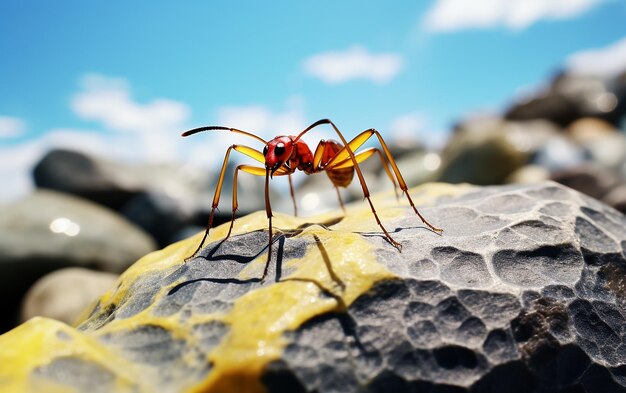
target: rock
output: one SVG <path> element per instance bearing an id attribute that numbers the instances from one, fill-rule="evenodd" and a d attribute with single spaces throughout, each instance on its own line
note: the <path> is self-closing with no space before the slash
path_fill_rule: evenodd
<path id="1" fill-rule="evenodd" d="M 617 124 L 624 113 L 624 101 L 626 83 L 620 84 L 619 79 L 609 81 L 595 76 L 562 72 L 551 81 L 548 87 L 521 101 L 513 104 L 507 111 L 505 117 L 510 120 L 548 119 L 564 127 L 578 119 L 591 116 L 603 118 L 613 124 Z"/>
<path id="2" fill-rule="evenodd" d="M 543 167 L 538 165 L 534 165 L 526 165 L 520 168 L 509 175 L 506 180 L 506 183 L 523 184 L 527 184 L 538 183 L 549 179 L 550 175 L 549 171 Z"/>
<path id="3" fill-rule="evenodd" d="M 586 141 L 614 134 L 617 130 L 615 126 L 604 120 L 592 117 L 585 117 L 572 122 L 566 129 L 567 133 L 575 140 L 582 144 L 586 144 Z"/>
<path id="4" fill-rule="evenodd" d="M 607 203 L 608 205 L 613 207 L 617 210 L 621 212 L 626 214 L 626 184 L 622 184 L 610 190 L 603 198 L 603 202 Z"/>
<path id="5" fill-rule="evenodd" d="M 407 154 L 396 160 L 396 162 L 401 171 L 402 175 L 408 186 L 413 187 L 424 183 L 430 181 L 435 178 L 442 162 L 442 157 L 436 152 L 422 150 L 411 154 Z M 377 190 L 386 189 L 392 189 L 390 179 L 382 167 L 378 174 L 378 179 L 376 184 L 372 188 Z"/>
<path id="6" fill-rule="evenodd" d="M 173 242 L 175 236 L 193 219 L 194 213 L 189 206 L 182 205 L 174 198 L 168 196 L 167 194 L 154 192 L 139 193 L 131 199 L 120 209 L 120 213 L 129 220 L 143 229 L 154 237 L 160 247 L 164 247 Z"/>
<path id="7" fill-rule="evenodd" d="M 557 182 L 572 188 L 585 194 L 598 199 L 602 199 L 614 188 L 624 183 L 624 180 L 618 175 L 612 171 L 594 164 L 587 164 L 556 172 L 552 174 L 551 179 Z"/>
<path id="8" fill-rule="evenodd" d="M 36 165 L 33 171 L 34 181 L 37 186 L 76 195 L 115 209 L 120 207 L 141 190 L 140 185 L 125 171 L 111 163 L 97 160 L 80 152 L 60 149 L 48 152 Z"/>
<path id="9" fill-rule="evenodd" d="M 542 92 L 535 96 L 526 100 L 514 104 L 506 113 L 506 118 L 512 120 L 546 119 L 564 126 L 582 116 L 582 114 L 576 101 L 570 97 L 562 94 L 552 94 L 549 92 Z"/>
<path id="10" fill-rule="evenodd" d="M 198 193 L 207 189 L 208 185 L 207 181 L 208 177 L 205 171 L 171 164 L 149 164 L 137 165 L 112 161 L 87 155 L 81 152 L 60 149 L 50 151 L 34 168 L 34 183 L 39 187 L 55 190 L 79 196 L 116 210 L 121 208 L 134 197 L 143 193 L 161 193 L 175 201 L 185 209 L 193 208 L 198 198 Z"/>
<path id="11" fill-rule="evenodd" d="M 533 155 L 542 149 L 544 145 L 561 133 L 561 129 L 551 122 L 543 119 L 535 119 L 537 120 L 517 121 L 509 121 L 499 120 L 502 132 L 506 135 L 507 139 L 516 150 L 522 153 Z"/>
<path id="12" fill-rule="evenodd" d="M 566 170 L 572 167 L 580 165 L 590 158 L 586 151 L 567 137 L 559 135 L 547 140 L 543 146 L 535 153 L 532 162 L 537 165 L 544 167 L 551 172 L 553 171 Z"/>
<path id="13" fill-rule="evenodd" d="M 441 167 L 435 177 L 437 181 L 456 183 L 466 182 L 478 185 L 500 184 L 514 171 L 524 165 L 528 158 L 526 153 L 518 150 L 506 136 L 503 123 L 498 119 L 487 118 L 473 120 L 463 123 L 459 126 L 443 151 Z"/>
<path id="14" fill-rule="evenodd" d="M 75 322 L 83 311 L 99 297 L 114 285 L 119 276 L 115 274 L 95 271 L 81 268 L 66 268 L 48 274 L 37 281 L 27 292 L 22 305 L 21 320 L 25 321 L 37 316 L 47 317 L 70 324 Z"/>
<path id="15" fill-rule="evenodd" d="M 0 337 L 0 389 L 10 391 L 40 391 L 47 387 L 87 390 L 92 385 L 105 391 L 318 392 L 621 392 L 626 391 L 624 368 L 626 341 L 626 216 L 595 200 L 551 181 L 535 185 L 484 187 L 432 185 L 410 190 L 420 203 L 435 206 L 420 209 L 423 215 L 446 230 L 442 237 L 428 230 L 405 205 L 398 206 L 393 196 L 373 198 L 383 223 L 403 246 L 401 254 L 385 240 L 366 204 L 350 205 L 347 217 L 334 212 L 304 220 L 277 214 L 273 223 L 284 235 L 277 235 L 267 281 L 258 281 L 265 264 L 267 239 L 264 211 L 239 219 L 232 237 L 221 243 L 228 227 L 215 228 L 207 245 L 196 258 L 183 262 L 198 243 L 201 234 L 143 258 L 122 275 L 118 286 L 106 293 L 75 329 L 48 319 L 34 319 Z"/>
<path id="16" fill-rule="evenodd" d="M 19 306 L 22 296 L 34 282 L 49 272 L 66 267 L 78 266 L 117 273 L 121 272 L 140 257 L 153 250 L 155 245 L 152 239 L 140 229 L 112 211 L 76 197 L 51 191 L 40 190 L 25 199 L 0 206 L 0 296 L 3 300 L 0 310 L 0 332 L 12 327 L 18 318 Z"/>
<path id="17" fill-rule="evenodd" d="M 596 163 L 607 168 L 618 169 L 626 160 L 626 135 L 619 133 L 615 127 L 609 123 L 603 120 L 594 118 L 583 118 L 572 123 L 567 130 L 570 137 L 577 143 L 587 151 L 591 160 Z"/>
<path id="18" fill-rule="evenodd" d="M 90 156 L 80 152 L 65 150 L 52 150 L 35 166 L 34 177 L 37 186 L 64 192 L 82 197 L 118 211 L 152 235 L 162 247 L 169 244 L 183 226 L 193 224 L 202 225 L 206 223 L 216 181 L 209 183 L 210 176 L 205 170 L 172 164 L 134 164 L 117 162 Z M 232 186 L 232 173 L 225 183 L 224 201 L 230 204 L 230 190 Z M 242 179 L 242 189 L 241 198 L 246 200 L 246 192 L 250 192 L 249 179 Z M 222 222 L 226 219 L 219 215 L 217 222 Z M 226 209 L 228 218 L 230 217 L 230 209 Z M 245 213 L 253 210 L 247 210 L 243 207 Z M 259 209 L 255 204 L 254 209 Z"/>

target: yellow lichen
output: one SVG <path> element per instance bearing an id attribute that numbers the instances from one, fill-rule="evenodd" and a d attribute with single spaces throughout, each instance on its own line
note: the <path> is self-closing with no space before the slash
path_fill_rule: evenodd
<path id="1" fill-rule="evenodd" d="M 60 322 L 49 319 L 36 317 L 32 319 L 15 329 L 0 336 L 0 392 L 70 392 L 75 390 L 55 383 L 50 380 L 43 381 L 37 378 L 35 373 L 38 369 L 47 365 L 55 359 L 66 357 L 73 357 L 94 363 L 109 371 L 117 377 L 114 385 L 115 391 L 121 392 L 132 391 L 134 386 L 141 388 L 141 382 L 136 380 L 137 370 L 136 365 L 120 356 L 87 334 L 78 331 Z"/>
<path id="2" fill-rule="evenodd" d="M 152 304 L 136 314 L 124 319 L 114 319 L 93 331 L 77 331 L 57 322 L 43 319 L 36 319 L 0 337 L 0 391 L 36 391 L 31 384 L 33 370 L 60 356 L 77 356 L 104 366 L 116 375 L 116 392 L 134 387 L 141 391 L 160 391 L 152 375 L 157 371 L 144 364 L 136 364 L 126 358 L 114 348 L 109 348 L 97 340 L 111 333 L 130 331 L 145 325 L 159 326 L 171 333 L 173 339 L 184 339 L 188 347 L 196 344 L 190 330 L 198 323 L 220 321 L 228 326 L 228 332 L 221 341 L 205 358 L 213 367 L 204 380 L 194 383 L 184 383 L 185 390 L 197 392 L 264 392 L 260 378 L 266 364 L 280 357 L 286 343 L 283 333 L 295 329 L 318 315 L 334 311 L 340 312 L 380 281 L 394 277 L 376 258 L 372 244 L 358 233 L 380 231 L 366 203 L 349 207 L 347 215 L 329 230 L 320 225 L 301 226 L 306 223 L 325 223 L 337 221 L 340 216 L 336 212 L 303 219 L 275 213 L 274 226 L 276 232 L 296 231 L 295 236 L 308 240 L 309 245 L 303 257 L 285 262 L 291 273 L 279 282 L 264 284 L 236 299 L 228 311 L 182 318 L 178 313 L 165 317 L 155 315 L 153 311 L 156 303 L 178 283 L 160 288 Z M 90 316 L 87 312 L 78 323 L 83 323 L 118 307 L 133 295 L 133 284 L 143 276 L 171 271 L 180 267 L 197 246 L 202 237 L 201 233 L 140 259 L 121 276 L 116 286 L 100 298 L 98 310 Z M 397 205 L 391 192 L 374 198 L 381 220 L 385 223 L 406 211 L 406 205 Z M 443 185 L 410 191 L 422 204 L 433 202 L 437 197 L 465 192 L 469 188 Z M 267 222 L 263 211 L 236 220 L 233 235 L 266 228 Z M 241 271 L 238 278 L 259 277 L 267 260 L 264 252 Z M 212 229 L 207 243 L 223 239 L 228 229 L 228 224 Z M 58 339 L 57 331 L 63 331 L 73 338 L 69 341 Z M 183 360 L 191 364 L 198 361 L 190 355 Z"/>

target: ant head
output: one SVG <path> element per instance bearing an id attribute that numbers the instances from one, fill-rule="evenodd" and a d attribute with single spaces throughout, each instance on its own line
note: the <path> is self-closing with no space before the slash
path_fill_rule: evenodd
<path id="1" fill-rule="evenodd" d="M 286 162 L 291 157 L 293 150 L 293 139 L 287 136 L 279 136 L 268 142 L 263 151 L 263 155 L 265 156 L 265 167 L 270 170 L 270 176 L 272 176 L 276 170 Z"/>

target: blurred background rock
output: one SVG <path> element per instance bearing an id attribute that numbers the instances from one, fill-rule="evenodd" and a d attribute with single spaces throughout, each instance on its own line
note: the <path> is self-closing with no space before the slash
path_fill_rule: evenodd
<path id="1" fill-rule="evenodd" d="M 174 100 L 158 99 L 145 105 L 133 102 L 125 79 L 88 74 L 84 79 L 83 91 L 72 99 L 72 108 L 83 120 L 104 122 L 109 129 L 121 132 L 104 145 L 87 132 L 84 141 L 75 141 L 76 133 L 56 133 L 65 143 L 44 143 L 0 160 L 3 167 L 25 163 L 27 155 L 37 156 L 31 170 L 33 190 L 0 204 L 0 333 L 16 325 L 22 315 L 26 317 L 58 308 L 65 287 L 74 304 L 87 304 L 98 292 L 71 288 L 71 282 L 108 282 L 144 254 L 205 229 L 221 164 L 226 148 L 236 140 L 232 134 L 214 138 L 196 136 L 184 140 L 178 136 L 188 119 L 187 107 Z M 573 66 L 570 59 L 530 93 L 511 92 L 501 112 L 458 114 L 455 124 L 435 135 L 421 132 L 418 117 L 404 117 L 398 130 L 386 130 L 374 123 L 384 136 L 409 187 L 430 181 L 487 185 L 536 182 L 551 179 L 603 201 L 626 213 L 626 57 L 618 53 L 620 68 L 603 67 L 599 59 L 593 72 Z M 346 116 L 348 108 L 358 107 L 353 98 L 378 102 L 389 101 L 389 96 L 372 97 L 356 87 L 352 96 L 344 92 L 328 98 L 329 104 L 303 115 L 303 104 L 296 93 L 283 113 L 273 113 L 257 107 L 223 108 L 217 117 L 223 124 L 256 132 L 245 124 L 263 124 L 262 138 L 275 136 L 267 131 L 298 133 L 305 117 L 308 123 L 325 116 L 334 119 L 348 139 L 358 134 L 333 116 Z M 298 172 L 295 177 L 298 212 L 304 216 L 338 208 L 336 193 L 325 174 L 307 177 Z M 508 54 L 492 53 L 490 58 L 476 58 L 469 48 L 456 53 L 468 62 L 457 65 L 456 90 L 443 91 L 432 84 L 417 89 L 426 102 L 439 95 L 452 97 L 465 89 L 464 83 L 479 73 L 470 64 L 496 63 Z M 359 77 L 377 86 L 384 85 L 407 65 L 391 54 L 377 55 L 358 45 L 345 52 L 364 62 L 384 61 L 391 74 L 369 74 L 366 66 Z M 264 208 L 263 179 L 242 174 L 238 180 L 239 216 Z M 392 185 L 376 155 L 361 165 L 372 193 L 392 189 Z M 230 220 L 234 169 L 241 157 L 229 162 L 215 226 Z M 272 180 L 272 209 L 292 214 L 293 208 L 285 178 Z M 315 74 L 314 66 L 330 57 L 310 55 L 302 66 L 304 77 L 317 78 L 330 85 L 351 81 L 351 77 Z M 208 32 L 219 41 L 182 48 L 191 57 L 209 52 L 212 60 L 236 66 L 237 61 L 223 61 L 221 52 L 206 49 L 224 38 L 217 28 Z M 212 83 L 221 78 L 245 76 L 242 72 L 254 72 L 247 63 L 244 69 L 228 70 L 228 75 L 214 71 L 198 94 L 206 96 L 216 95 Z M 191 159 L 181 164 L 177 157 L 159 157 L 161 146 L 179 145 Z M 358 180 L 341 192 L 344 202 L 361 201 L 363 196 Z M 218 94 L 231 94 L 232 90 L 253 98 L 257 92 L 246 85 L 234 85 Z M 174 67 L 163 78 L 177 85 L 187 72 Z M 137 150 L 123 133 L 134 130 L 148 154 Z M 298 92 L 302 76 L 288 77 L 288 90 Z M 183 59 L 191 68 L 204 70 L 206 62 Z M 13 9 L 0 13 L 0 25 L 11 22 L 3 15 L 21 14 Z M 428 21 L 445 1 L 436 1 L 430 14 L 422 9 Z M 94 92 L 106 98 L 104 106 L 90 100 Z M 432 65 L 420 63 L 425 69 L 405 73 L 433 73 Z M 2 116 L 11 108 L 0 106 L 0 121 L 11 122 L 11 118 Z M 255 38 L 247 34 L 241 48 L 255 49 L 249 43 Z M 308 140 L 313 150 L 320 134 L 313 132 Z M 135 161 L 118 160 L 113 153 L 123 152 Z M 0 68 L 5 86 L 13 75 Z M 625 51 L 626 39 L 616 42 L 614 49 Z M 411 101 L 409 105 L 429 111 L 428 105 Z M 220 97 L 219 103 L 237 102 L 232 96 Z M 408 100 L 399 94 L 390 100 L 395 104 Z M 371 17 L 383 24 L 384 15 L 375 12 Z M 7 103 L 22 93 L 12 89 Z M 80 275 L 66 268 L 90 269 L 93 274 L 81 270 Z M 60 72 L 46 69 L 45 80 Z M 167 48 L 177 48 L 182 41 L 172 40 Z M 498 70 L 502 74 L 519 72 L 515 68 Z M 142 160 L 151 154 L 164 160 Z M 343 52 L 329 52 L 341 61 Z M 548 47 L 532 47 L 533 54 Z M 364 146 L 376 146 L 375 137 Z M 128 118 L 126 123 L 120 120 L 123 111 Z M 93 289 L 103 289 L 106 285 L 94 284 Z M 447 29 L 442 24 L 428 29 Z M 63 276 L 55 271 L 62 269 L 68 274 Z M 440 72 L 452 73 L 450 66 Z M 245 138 L 244 143 L 259 147 Z M 20 10 L 30 18 L 31 11 Z M 10 72 L 23 72 L 16 66 Z M 388 26 L 398 24 L 387 19 Z"/>

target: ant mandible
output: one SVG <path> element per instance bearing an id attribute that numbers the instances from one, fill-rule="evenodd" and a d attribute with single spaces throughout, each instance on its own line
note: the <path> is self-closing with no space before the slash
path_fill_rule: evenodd
<path id="1" fill-rule="evenodd" d="M 217 184 L 207 225 L 203 238 L 198 247 L 188 259 L 196 255 L 204 245 L 212 225 L 215 211 L 218 206 L 227 165 L 232 149 L 259 161 L 264 167 L 245 165 L 240 165 L 235 168 L 232 198 L 232 213 L 229 230 L 223 241 L 227 239 L 231 234 L 238 205 L 237 198 L 237 179 L 239 170 L 257 176 L 265 176 L 265 209 L 269 224 L 268 258 L 261 278 L 262 282 L 267 274 L 272 252 L 272 213 L 269 195 L 269 180 L 275 176 L 288 176 L 291 195 L 296 215 L 297 209 L 291 176 L 298 169 L 307 174 L 312 174 L 325 171 L 336 189 L 342 209 L 345 210 L 337 187 L 347 187 L 352 181 L 355 170 L 362 188 L 364 196 L 367 200 L 376 221 L 390 243 L 400 251 L 402 245 L 394 240 L 382 224 L 372 203 L 367 185 L 358 164 L 369 158 L 375 153 L 379 156 L 387 174 L 393 183 L 396 194 L 398 184 L 410 205 L 423 223 L 436 233 L 441 234 L 443 230 L 432 225 L 421 215 L 415 206 L 407 190 L 407 186 L 385 142 L 379 132 L 372 128 L 364 131 L 348 142 L 330 119 L 322 119 L 310 125 L 297 136 L 278 136 L 268 142 L 249 132 L 229 127 L 211 126 L 196 128 L 182 133 L 183 138 L 203 131 L 224 130 L 249 136 L 263 143 L 265 146 L 262 152 L 247 146 L 234 144 L 227 149 Z M 305 142 L 301 140 L 302 136 L 312 129 L 322 124 L 330 124 L 342 142 L 331 140 L 320 140 L 313 154 Z M 374 134 L 378 139 L 385 156 L 376 148 L 368 148 L 355 154 L 356 150 L 360 147 Z M 391 165 L 395 179 L 387 164 Z"/>

